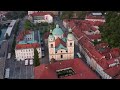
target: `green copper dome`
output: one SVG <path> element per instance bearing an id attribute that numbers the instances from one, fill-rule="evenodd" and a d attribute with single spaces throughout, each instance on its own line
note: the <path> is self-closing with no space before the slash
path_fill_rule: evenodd
<path id="1" fill-rule="evenodd" d="M 67 37 L 68 40 L 74 40 L 74 37 L 72 33 L 72 29 L 70 27 L 69 32 L 69 33 Z"/>
<path id="2" fill-rule="evenodd" d="M 60 35 L 64 34 L 64 33 L 61 28 L 60 29 L 58 24 L 57 23 L 55 30 L 54 28 L 52 34 L 55 35 Z"/>
<path id="3" fill-rule="evenodd" d="M 68 34 L 67 39 L 70 40 L 74 40 L 74 38 L 73 34 Z"/>

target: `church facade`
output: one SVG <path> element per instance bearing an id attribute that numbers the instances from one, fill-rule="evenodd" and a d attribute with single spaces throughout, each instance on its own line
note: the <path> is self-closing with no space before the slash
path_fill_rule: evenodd
<path id="1" fill-rule="evenodd" d="M 70 28 L 69 31 L 68 35 L 65 35 L 65 34 L 61 28 L 60 29 L 59 25 L 56 25 L 56 28 L 52 30 L 50 30 L 50 33 L 48 39 L 48 43 L 49 57 L 49 59 L 50 63 L 52 59 L 55 59 L 57 61 L 63 60 L 74 59 L 74 36 L 72 35 L 72 31 Z"/>

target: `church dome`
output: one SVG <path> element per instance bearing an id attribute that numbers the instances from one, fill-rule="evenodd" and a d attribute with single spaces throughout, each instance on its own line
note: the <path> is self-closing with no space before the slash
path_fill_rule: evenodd
<path id="1" fill-rule="evenodd" d="M 55 30 L 54 28 L 52 34 L 55 35 L 63 35 L 64 33 L 62 29 L 58 27 L 60 26 L 57 24 Z"/>
<path id="2" fill-rule="evenodd" d="M 72 33 L 72 29 L 69 29 L 69 34 L 67 35 L 67 39 L 70 40 L 74 40 L 74 37 Z"/>

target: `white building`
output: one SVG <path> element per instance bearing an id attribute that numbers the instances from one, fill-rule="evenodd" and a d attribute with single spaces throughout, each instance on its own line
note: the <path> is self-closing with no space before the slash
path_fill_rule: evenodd
<path id="1" fill-rule="evenodd" d="M 31 14 L 30 14 L 28 18 L 30 20 L 36 24 L 37 23 L 39 23 L 43 22 L 52 23 L 53 21 L 53 17 L 52 13 L 46 12 L 35 12 Z"/>
<path id="2" fill-rule="evenodd" d="M 58 15 L 59 13 L 59 11 L 28 11 L 28 15 L 32 14 L 36 12 L 49 12 L 55 15 Z"/>
<path id="3" fill-rule="evenodd" d="M 41 52 L 40 38 L 40 34 L 39 31 L 24 31 L 22 32 L 21 32 L 17 38 L 17 43 L 15 49 L 15 56 L 18 61 L 28 59 L 33 59 L 34 57 L 34 48 L 36 48 L 38 52 L 39 56 L 40 59 L 42 55 Z"/>
<path id="4" fill-rule="evenodd" d="M 4 37 L 5 37 L 7 33 L 9 37 L 10 36 L 13 29 L 16 22 L 16 20 L 12 20 L 6 31 L 4 35 Z"/>
<path id="5" fill-rule="evenodd" d="M 72 32 L 70 28 L 69 33 L 66 38 L 64 35 L 64 32 L 62 30 L 59 26 L 60 25 L 56 25 L 56 28 L 52 31 L 51 29 L 50 34 L 48 38 L 48 42 L 49 56 L 49 58 L 50 62 L 52 58 L 53 59 L 60 61 L 58 60 L 63 60 L 74 59 L 74 35 L 73 37 Z"/>

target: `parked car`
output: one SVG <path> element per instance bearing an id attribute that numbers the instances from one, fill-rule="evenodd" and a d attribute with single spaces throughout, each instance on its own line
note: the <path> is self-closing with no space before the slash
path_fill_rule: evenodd
<path id="1" fill-rule="evenodd" d="M 25 60 L 25 65 L 28 65 L 28 60 Z"/>

